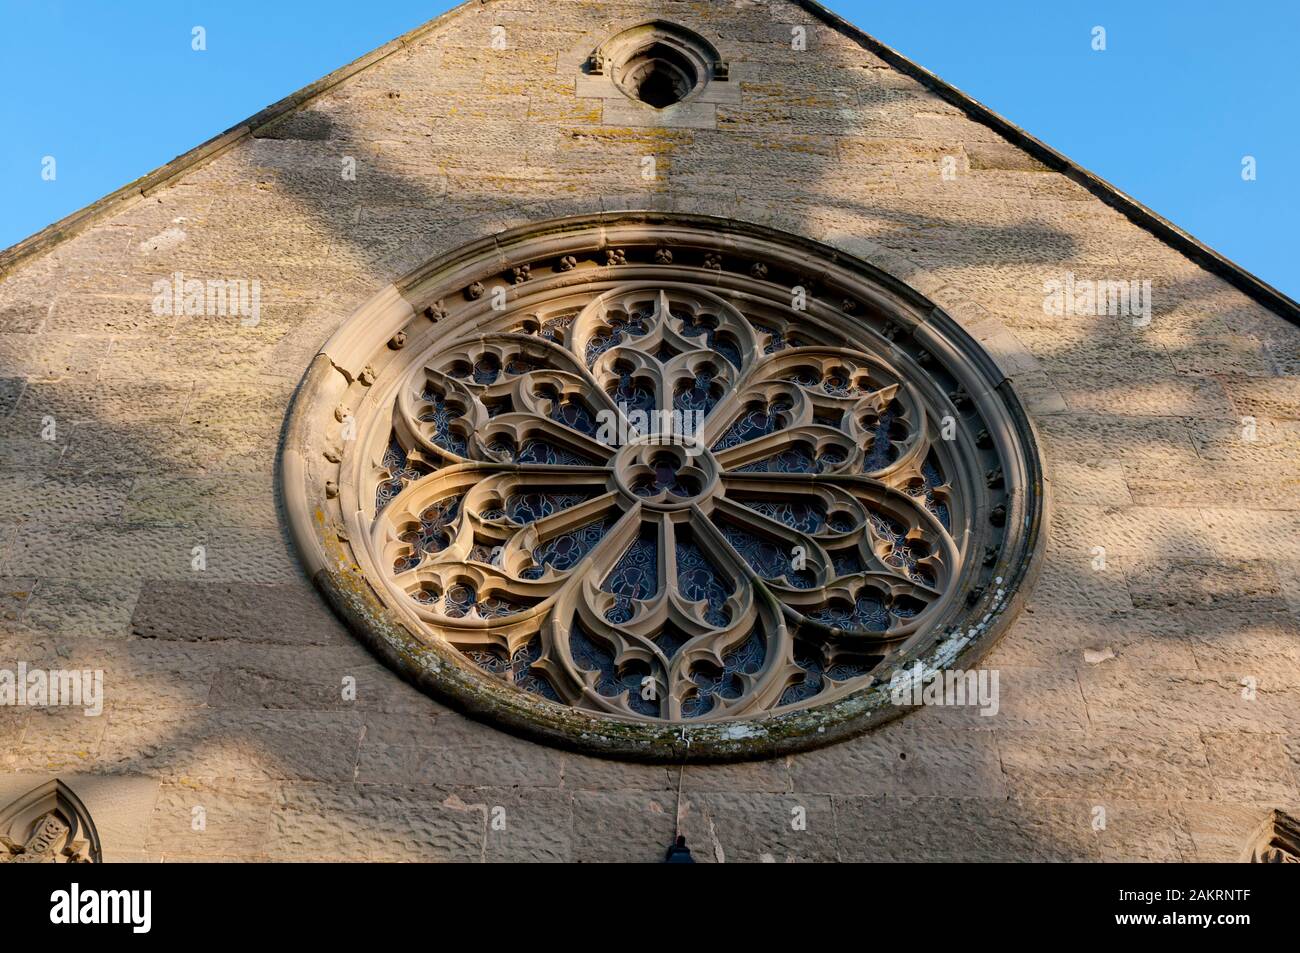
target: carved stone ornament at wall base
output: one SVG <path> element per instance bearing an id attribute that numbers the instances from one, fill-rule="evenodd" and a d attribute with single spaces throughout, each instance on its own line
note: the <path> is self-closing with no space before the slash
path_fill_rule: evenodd
<path id="1" fill-rule="evenodd" d="M 889 693 L 891 676 L 920 660 L 927 668 L 972 667 L 1017 611 L 1041 545 L 1043 482 L 1032 430 L 1006 378 L 955 321 L 900 281 L 818 244 L 754 226 L 695 217 L 627 213 L 536 224 L 457 251 L 387 290 L 342 327 L 313 366 L 294 405 L 282 472 L 294 538 L 319 586 L 372 649 L 410 679 L 462 709 L 549 742 L 599 753 L 646 759 L 762 757 L 827 743 L 903 713 Z M 506 306 L 450 293 L 499 272 L 501 257 L 530 266 L 530 281 L 511 288 Z M 418 316 L 438 300 L 456 303 L 436 326 Z M 791 295 L 811 268 L 818 274 L 817 294 Z M 341 404 L 354 408 L 348 432 L 330 411 Z M 319 448 L 342 445 L 343 459 L 332 465 Z M 407 346 L 387 347 L 400 331 Z"/>
<path id="2" fill-rule="evenodd" d="M 34 789 L 0 810 L 0 863 L 98 863 L 101 859 L 101 848 L 98 834 L 88 812 L 73 792 L 60 781 L 53 780 Z"/>
<path id="3" fill-rule="evenodd" d="M 1280 810 L 1273 810 L 1249 841 L 1243 860 L 1253 863 L 1300 863 L 1300 821 Z"/>

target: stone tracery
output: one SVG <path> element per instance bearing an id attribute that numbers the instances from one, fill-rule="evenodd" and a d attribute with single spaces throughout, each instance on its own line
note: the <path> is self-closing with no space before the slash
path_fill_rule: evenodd
<path id="1" fill-rule="evenodd" d="M 345 547 L 339 570 L 359 572 L 406 635 L 391 635 L 419 654 L 394 660 L 460 686 L 453 692 L 524 728 L 556 721 L 547 708 L 643 728 L 597 739 L 597 749 L 656 755 L 673 725 L 750 724 L 828 709 L 879 688 L 899 666 L 926 653 L 942 665 L 994 623 L 1026 561 L 1025 527 L 1035 525 L 1034 460 L 1019 458 L 1025 437 L 977 352 L 951 325 L 842 268 L 764 238 L 742 251 L 744 239 L 692 226 L 634 226 L 520 240 L 509 260 L 493 249 L 450 270 L 415 279 L 408 305 L 368 332 L 345 327 L 330 362 L 347 380 L 321 433 L 322 526 Z M 381 618 L 340 592 L 336 598 L 363 635 Z M 424 645 L 465 673 L 459 676 L 424 655 Z M 732 751 L 725 731 L 713 751 Z"/>
<path id="2" fill-rule="evenodd" d="M 376 475 L 374 532 L 395 586 L 416 604 L 419 619 L 484 669 L 551 700 L 626 716 L 671 719 L 731 716 L 829 698 L 859 686 L 881 657 L 918 628 L 949 586 L 959 557 L 950 526 L 953 487 L 944 477 L 926 408 L 898 371 L 882 358 L 810 330 L 803 334 L 817 346 L 794 347 L 708 291 L 682 283 L 633 281 L 595 296 L 576 313 L 512 315 L 447 346 L 413 370 L 397 401 L 395 435 Z"/>

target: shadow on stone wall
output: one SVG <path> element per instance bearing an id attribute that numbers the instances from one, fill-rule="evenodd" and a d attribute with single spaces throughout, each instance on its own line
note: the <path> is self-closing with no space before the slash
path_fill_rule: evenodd
<path id="1" fill-rule="evenodd" d="M 550 128 L 540 118 L 574 106 L 562 82 L 541 76 L 521 115 L 488 118 L 479 137 L 449 121 L 431 126 L 426 143 L 387 143 L 346 116 L 407 83 L 401 63 L 366 75 L 330 115 L 328 139 L 258 138 L 33 267 L 39 282 L 72 280 L 71 302 L 92 315 L 104 359 L 76 364 L 76 341 L 51 338 L 81 370 L 25 384 L 11 414 L 7 639 L 30 666 L 105 668 L 110 694 L 104 719 L 66 711 L 0 712 L 8 772 L 148 775 L 162 780 L 143 854 L 177 856 L 439 859 L 657 859 L 673 834 L 681 782 L 683 827 L 700 859 L 1225 859 L 1271 805 L 1295 808 L 1298 713 L 1297 587 L 1280 574 L 1297 563 L 1296 404 L 1254 381 L 1300 367 L 1294 331 L 1163 250 L 1094 200 L 1037 172 L 989 167 L 989 130 L 963 125 L 917 89 L 895 84 L 835 87 L 799 80 L 798 64 L 778 56 L 765 82 L 760 46 L 724 35 L 748 98 L 713 130 L 619 129 L 579 121 Z M 379 288 L 490 226 L 599 209 L 603 200 L 754 219 L 810 238 L 850 231 L 915 264 L 937 303 L 1001 323 L 1033 359 L 1014 380 L 1041 433 L 1056 500 L 1045 569 L 1025 613 L 986 663 L 1001 670 L 1002 715 L 927 709 L 845 744 L 775 762 L 685 769 L 606 762 L 536 746 L 445 710 L 378 665 L 328 612 L 298 568 L 273 500 L 279 427 L 298 376 L 335 325 Z M 260 275 L 271 296 L 265 325 L 250 332 L 114 315 L 146 300 L 149 279 L 174 272 Z M 1042 282 L 1070 270 L 1082 277 L 1153 279 L 1157 307 L 1149 328 L 1122 318 L 1053 318 L 1042 313 Z M 135 260 L 95 291 L 96 257 L 77 254 L 125 227 Z M 864 58 L 839 41 L 821 48 L 813 76 L 857 70 Z M 139 251 L 177 212 L 194 214 L 175 250 Z M 501 108 L 508 95 L 479 97 L 468 87 L 445 98 L 466 108 Z M 49 415 L 75 426 L 52 446 L 31 439 Z M 198 544 L 209 547 L 210 576 L 181 572 Z M 462 70 L 472 52 L 446 44 L 443 66 Z M 648 186 L 639 176 L 641 155 L 656 155 L 660 177 Z M 71 334 L 76 309 L 54 309 L 47 320 Z M 960 158 L 956 181 L 939 178 L 942 155 Z M 357 703 L 339 698 L 344 674 L 358 679 Z M 507 807 L 507 831 L 487 829 L 495 805 Z M 357 156 L 357 181 L 340 179 L 338 163 Z M 1257 441 L 1241 440 L 1242 416 L 1257 418 Z M 1243 677 L 1258 679 L 1256 702 L 1241 701 Z M 791 808 L 807 809 L 807 831 L 791 830 Z M 192 831 L 193 807 L 206 808 L 207 831 Z M 1105 831 L 1091 827 L 1097 805 L 1109 812 Z M 393 105 L 387 121 L 399 127 L 412 118 Z M 1281 531 L 1278 548 L 1261 550 L 1261 536 Z"/>

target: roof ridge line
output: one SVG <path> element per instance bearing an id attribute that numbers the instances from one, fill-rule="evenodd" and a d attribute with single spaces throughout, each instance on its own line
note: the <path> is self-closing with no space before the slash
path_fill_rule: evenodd
<path id="1" fill-rule="evenodd" d="M 1300 325 L 1300 303 L 1199 240 L 1183 229 L 1106 180 L 1075 162 L 963 91 L 814 0 L 790 0 L 862 46 L 891 66 L 916 80 L 975 120 L 987 126 L 1055 172 L 1064 175 L 1196 264 L 1226 281 L 1245 294 L 1291 322 Z"/>
<path id="2" fill-rule="evenodd" d="M 46 251 L 115 211 L 170 184 L 187 172 L 213 159 L 304 104 L 420 39 L 467 6 L 487 4 L 491 0 L 465 0 L 465 1 L 288 95 L 221 133 L 57 221 L 0 252 L 0 278 L 4 278 L 23 260 Z"/>

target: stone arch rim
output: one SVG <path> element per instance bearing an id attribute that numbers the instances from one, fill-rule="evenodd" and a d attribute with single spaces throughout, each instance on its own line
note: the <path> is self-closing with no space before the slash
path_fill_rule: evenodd
<path id="1" fill-rule="evenodd" d="M 84 843 L 87 861 L 91 863 L 101 863 L 103 859 L 102 841 L 93 818 L 76 792 L 60 778 L 56 777 L 34 787 L 7 805 L 0 806 L 0 833 L 5 833 L 10 825 L 21 820 L 36 821 L 48 813 L 62 813 L 69 826 L 65 850 L 69 849 L 80 839 Z"/>
<path id="2" fill-rule="evenodd" d="M 632 101 L 645 102 L 629 75 L 637 62 L 643 67 L 662 58 L 690 84 L 672 104 L 687 102 L 698 97 L 714 78 L 716 72 L 726 70 L 716 45 L 687 26 L 665 19 L 650 19 L 622 29 L 602 41 L 592 55 L 588 65 L 597 64 L 610 72 L 615 86 Z M 661 50 L 659 56 L 645 58 L 655 50 Z"/>
<path id="3" fill-rule="evenodd" d="M 882 291 L 920 320 L 914 326 L 953 344 L 984 381 L 979 398 L 1005 407 L 1009 448 L 1001 448 L 1003 459 L 1023 462 L 1023 473 L 1012 476 L 1024 490 L 1011 518 L 1023 524 L 1016 553 L 1001 576 L 1008 594 L 987 628 L 949 652 L 940 667 L 972 667 L 1011 625 L 1039 568 L 1046 536 L 1047 486 L 1033 425 L 1008 382 L 985 351 L 944 310 L 903 279 L 843 249 L 766 226 L 708 216 L 632 210 L 544 220 L 478 238 L 425 262 L 363 304 L 330 338 L 303 379 L 290 409 L 281 456 L 281 485 L 291 536 L 313 580 L 363 643 L 408 680 L 457 709 L 529 739 L 578 751 L 636 760 L 665 762 L 749 760 L 814 748 L 850 737 L 910 710 L 890 704 L 880 682 L 814 708 L 700 724 L 619 722 L 617 718 L 533 701 L 504 682 L 498 687 L 463 669 L 454 649 L 426 644 L 387 609 L 371 581 L 349 564 L 346 542 L 339 539 L 339 528 L 315 503 L 324 501 L 318 454 L 311 454 L 313 423 L 308 409 L 320 409 L 320 394 L 345 392 L 362 372 L 356 361 L 418 316 L 416 306 L 430 287 L 452 287 L 477 272 L 508 269 L 512 250 L 531 244 L 559 258 L 568 247 L 590 246 L 594 234 L 604 249 L 637 229 L 662 229 L 658 234 L 704 237 L 730 253 L 753 251 L 793 257 L 839 280 L 855 275 L 865 296 Z"/>

